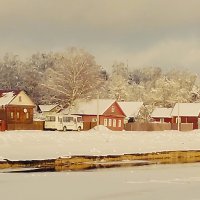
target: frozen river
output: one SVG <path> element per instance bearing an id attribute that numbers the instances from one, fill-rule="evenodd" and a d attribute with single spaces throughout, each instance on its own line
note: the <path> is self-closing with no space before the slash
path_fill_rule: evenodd
<path id="1" fill-rule="evenodd" d="M 194 164 L 157 165 L 137 167 L 125 168 L 106 169 L 78 172 L 61 172 L 29 173 L 0 173 L 0 191 L 1 199 L 10 200 L 53 200 L 57 199 L 78 200 L 155 200 L 200 200 L 200 164 L 196 163 Z"/>

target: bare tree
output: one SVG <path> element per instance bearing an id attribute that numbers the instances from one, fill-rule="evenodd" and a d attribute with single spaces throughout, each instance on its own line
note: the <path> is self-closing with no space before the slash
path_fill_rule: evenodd
<path id="1" fill-rule="evenodd" d="M 56 101 L 65 104 L 69 105 L 73 103 L 75 99 L 82 98 L 90 98 L 95 90 L 96 90 L 100 87 L 102 80 L 101 71 L 101 67 L 97 65 L 93 56 L 87 52 L 82 49 L 72 48 L 66 52 L 62 53 L 57 53 L 55 56 L 56 60 L 55 65 L 51 68 L 47 69 L 45 73 L 45 81 L 43 84 L 44 87 L 48 88 L 51 93 L 51 97 L 52 101 Z"/>

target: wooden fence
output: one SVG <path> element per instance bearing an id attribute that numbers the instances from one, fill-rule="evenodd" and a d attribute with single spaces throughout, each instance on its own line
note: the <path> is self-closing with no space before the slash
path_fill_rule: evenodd
<path id="1" fill-rule="evenodd" d="M 173 130 L 178 130 L 178 128 L 177 124 L 165 123 L 145 123 L 136 122 L 132 123 L 129 123 L 125 124 L 125 130 L 128 131 L 156 131 Z M 181 124 L 180 125 L 180 131 L 189 131 L 193 130 L 193 124 L 191 123 L 183 123 Z"/>
<path id="2" fill-rule="evenodd" d="M 35 121 L 31 124 L 7 124 L 7 130 L 44 130 L 44 121 Z"/>
<path id="3" fill-rule="evenodd" d="M 84 131 L 89 130 L 96 126 L 97 126 L 97 122 L 83 122 L 83 129 Z"/>

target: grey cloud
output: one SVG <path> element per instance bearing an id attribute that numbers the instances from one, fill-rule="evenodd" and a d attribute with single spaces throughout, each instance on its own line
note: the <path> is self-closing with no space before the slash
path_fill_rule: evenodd
<path id="1" fill-rule="evenodd" d="M 7 51 L 11 51 L 24 55 L 30 54 L 36 51 L 47 51 L 63 49 L 69 46 L 76 46 L 85 48 L 93 53 L 101 64 L 107 66 L 111 65 L 114 60 L 124 60 L 129 59 L 132 65 L 151 65 L 156 64 L 164 66 L 173 65 L 182 65 L 186 63 L 196 69 L 200 61 L 197 56 L 199 52 L 200 46 L 198 38 L 200 33 L 200 14 L 199 10 L 200 4 L 200 0 L 101 0 L 6 0 L 0 0 L 0 44 L 0 53 L 2 54 Z M 175 51 L 173 55 L 169 52 Z M 184 43 L 188 45 L 179 44 Z"/>

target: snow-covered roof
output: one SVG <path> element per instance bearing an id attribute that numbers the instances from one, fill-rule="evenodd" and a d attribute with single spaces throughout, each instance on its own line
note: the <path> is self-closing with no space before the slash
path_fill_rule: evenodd
<path id="1" fill-rule="evenodd" d="M 117 102 L 127 117 L 136 117 L 138 114 L 140 109 L 143 104 L 143 102 Z"/>
<path id="2" fill-rule="evenodd" d="M 174 108 L 157 108 L 159 107 L 155 108 L 151 115 L 151 117 L 155 117 L 156 119 L 156 117 L 161 118 L 171 118 L 171 113 L 173 109 Z"/>
<path id="3" fill-rule="evenodd" d="M 18 95 L 20 91 L 16 90 L 0 90 L 0 106 L 3 106 L 8 104 Z"/>
<path id="4" fill-rule="evenodd" d="M 176 104 L 171 114 L 173 116 L 199 116 L 200 112 L 200 103 L 176 103 Z"/>
<path id="5" fill-rule="evenodd" d="M 57 104 L 55 105 L 38 105 L 41 111 L 44 112 L 48 112 L 52 110 L 53 109 L 59 105 Z"/>
<path id="6" fill-rule="evenodd" d="M 74 106 L 69 107 L 62 111 L 62 113 L 71 114 L 89 115 L 98 115 L 96 114 L 102 115 L 115 101 L 116 100 L 108 99 L 102 99 L 96 100 L 98 99 L 94 99 L 90 100 L 77 100 L 74 105 Z"/>

